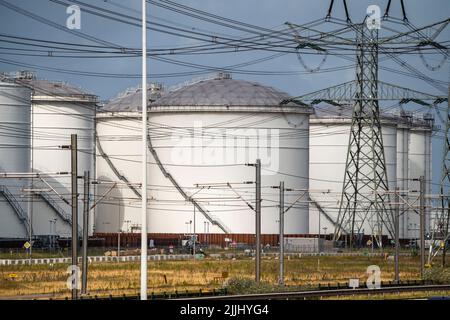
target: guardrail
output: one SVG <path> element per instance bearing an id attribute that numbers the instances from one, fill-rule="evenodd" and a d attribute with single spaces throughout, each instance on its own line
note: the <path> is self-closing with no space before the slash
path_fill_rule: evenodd
<path id="1" fill-rule="evenodd" d="M 368 256 L 372 257 L 377 256 L 383 257 L 383 253 L 368 253 L 368 254 L 352 252 L 346 253 L 324 252 L 322 253 L 285 253 L 285 257 L 298 258 L 313 256 L 339 256 L 343 257 L 348 256 Z M 125 262 L 140 261 L 140 256 L 90 256 L 88 259 L 89 263 L 104 262 Z M 165 254 L 161 255 L 148 255 L 148 261 L 182 260 L 186 260 L 193 259 L 193 255 L 187 254 Z M 67 264 L 71 263 L 71 258 L 67 257 L 62 258 L 49 258 L 31 259 L 31 265 L 48 264 Z M 250 257 L 254 256 L 254 253 L 249 254 L 241 253 L 219 253 L 217 254 L 209 254 L 206 256 L 215 259 L 221 258 L 228 259 L 232 259 L 236 257 Z M 0 266 L 21 265 L 30 265 L 30 259 L 0 259 Z M 261 253 L 262 257 L 278 257 L 279 253 Z M 79 257 L 79 261 L 81 262 L 82 257 Z M 410 254 L 404 253 L 405 256 Z"/>
<path id="2" fill-rule="evenodd" d="M 72 260 L 68 257 L 62 258 L 53 258 L 27 259 L 0 259 L 0 266 L 23 265 L 28 265 L 57 264 L 70 264 Z M 91 256 L 87 258 L 89 263 L 104 262 L 127 262 L 140 261 L 140 256 L 121 256 L 117 257 L 109 256 Z M 186 254 L 184 255 L 148 255 L 148 261 L 155 261 L 178 260 L 186 260 L 193 259 L 193 255 Z M 78 262 L 81 263 L 82 262 L 82 258 L 78 256 Z"/>

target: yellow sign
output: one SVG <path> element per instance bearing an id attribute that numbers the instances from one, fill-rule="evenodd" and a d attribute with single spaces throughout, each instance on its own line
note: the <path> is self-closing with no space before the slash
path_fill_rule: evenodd
<path id="1" fill-rule="evenodd" d="M 29 249 L 31 246 L 31 245 L 27 240 L 27 243 L 26 241 L 24 245 L 23 245 L 25 249 Z"/>
<path id="2" fill-rule="evenodd" d="M 17 274 L 11 273 L 12 274 L 8 274 L 8 276 L 10 279 L 14 279 L 17 278 Z"/>

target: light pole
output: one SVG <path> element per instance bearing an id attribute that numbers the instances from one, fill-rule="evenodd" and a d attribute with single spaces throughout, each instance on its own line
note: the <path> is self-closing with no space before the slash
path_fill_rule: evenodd
<path id="1" fill-rule="evenodd" d="M 425 178 L 424 176 L 420 176 L 419 180 L 420 186 L 420 193 L 419 202 L 420 204 L 419 215 L 420 221 L 419 219 L 419 224 L 420 232 L 419 230 L 420 242 L 420 265 L 421 267 L 420 272 L 422 280 L 424 278 L 425 260 L 425 229 L 426 225 L 425 216 Z"/>
<path id="2" fill-rule="evenodd" d="M 196 209 L 194 204 L 193 221 L 194 221 L 193 224 L 194 232 L 193 253 L 194 261 L 196 258 Z"/>
<path id="3" fill-rule="evenodd" d="M 210 234 L 209 236 L 210 230 L 210 225 L 209 221 L 206 221 L 207 229 L 207 245 L 209 249 L 210 241 Z"/>
<path id="4" fill-rule="evenodd" d="M 279 265 L 279 283 L 280 285 L 284 285 L 284 216 L 285 212 L 284 205 L 284 192 L 285 190 L 284 185 L 284 181 L 280 181 L 279 188 L 279 244 L 280 246 L 279 259 L 280 264 Z"/>
<path id="5" fill-rule="evenodd" d="M 318 225 L 319 223 L 318 229 L 319 233 L 318 234 L 318 253 L 320 253 L 320 247 L 321 231 L 321 218 L 320 211 L 318 211 Z"/>
<path id="6" fill-rule="evenodd" d="M 120 257 L 120 239 L 121 231 L 120 214 L 120 200 L 118 200 L 118 234 L 117 251 L 117 257 Z"/>
<path id="7" fill-rule="evenodd" d="M 71 134 L 71 144 L 70 148 L 71 152 L 71 214 L 72 221 L 71 240 L 71 253 L 72 255 L 71 262 L 73 270 L 72 271 L 72 276 L 74 280 L 72 283 L 72 292 L 71 294 L 72 300 L 78 299 L 78 275 L 75 267 L 78 267 L 78 180 L 77 182 L 78 177 L 77 138 L 77 134 Z"/>
<path id="8" fill-rule="evenodd" d="M 131 220 L 126 220 L 123 222 L 127 225 L 126 226 L 125 232 L 128 233 L 129 231 L 129 225 L 131 222 Z"/>
<path id="9" fill-rule="evenodd" d="M 206 230 L 206 221 L 203 222 L 204 228 L 204 243 L 206 244 L 207 243 Z"/>
<path id="10" fill-rule="evenodd" d="M 140 272 L 140 300 L 147 300 L 147 252 L 148 248 L 147 239 L 147 60 L 146 62 L 147 56 L 147 25 L 146 21 L 147 17 L 146 11 L 146 0 L 142 0 L 142 86 L 141 90 L 142 94 L 141 104 L 142 112 L 142 176 L 141 199 L 142 200 L 141 207 L 141 249 Z"/>
<path id="11" fill-rule="evenodd" d="M 252 164 L 245 164 L 248 166 L 255 167 L 255 205 L 254 209 L 255 213 L 255 281 L 258 285 L 260 283 L 261 259 L 261 200 L 262 202 L 261 195 L 261 160 L 256 158 L 256 163 Z"/>

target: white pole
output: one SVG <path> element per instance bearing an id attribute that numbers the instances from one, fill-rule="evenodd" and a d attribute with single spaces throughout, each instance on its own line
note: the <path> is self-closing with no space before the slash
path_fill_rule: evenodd
<path id="1" fill-rule="evenodd" d="M 194 261 L 196 258 L 196 209 L 194 204 L 194 216 L 193 214 L 194 222 L 194 236 L 193 251 Z"/>
<path id="2" fill-rule="evenodd" d="M 142 166 L 142 182 L 141 195 L 142 199 L 141 210 L 141 254 L 140 287 L 141 289 L 140 294 L 141 300 L 147 300 L 147 88 L 147 65 L 146 61 L 147 57 L 146 42 L 147 33 L 146 26 L 146 0 L 142 0 L 142 91 Z"/>

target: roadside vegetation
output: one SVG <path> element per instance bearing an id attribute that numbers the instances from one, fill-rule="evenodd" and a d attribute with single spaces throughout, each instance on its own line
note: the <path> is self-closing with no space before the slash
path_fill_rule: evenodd
<path id="1" fill-rule="evenodd" d="M 339 283 L 344 284 L 351 278 L 360 278 L 360 285 L 364 286 L 367 278 L 366 270 L 369 265 L 378 265 L 381 270 L 381 281 L 391 281 L 394 277 L 394 266 L 393 261 L 380 257 L 359 256 L 355 257 L 333 257 L 329 256 L 315 257 L 305 256 L 295 258 L 285 259 L 285 288 L 281 289 L 278 284 L 279 261 L 273 257 L 264 257 L 262 263 L 262 277 L 260 286 L 254 286 L 254 259 L 246 257 L 228 259 L 210 258 L 194 261 L 150 261 L 148 265 L 148 281 L 149 293 L 192 291 L 220 289 L 226 287 L 230 293 L 250 293 L 311 288 L 320 285 L 334 284 Z M 68 265 L 62 265 L 5 266 L 0 266 L 0 297 L 6 297 L 19 295 L 48 294 L 58 297 L 70 296 L 70 292 L 66 286 Z M 109 295 L 138 294 L 139 287 L 140 266 L 138 262 L 107 263 L 92 263 L 89 268 L 88 279 L 88 288 L 91 295 Z M 419 257 L 401 257 L 400 276 L 402 280 L 419 280 Z M 449 282 L 449 268 L 439 273 L 440 267 L 436 266 L 426 273 L 435 280 L 440 279 L 444 282 Z"/>

